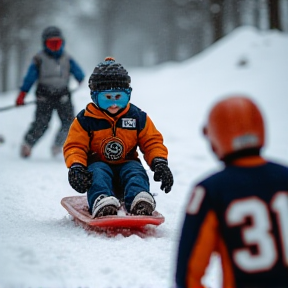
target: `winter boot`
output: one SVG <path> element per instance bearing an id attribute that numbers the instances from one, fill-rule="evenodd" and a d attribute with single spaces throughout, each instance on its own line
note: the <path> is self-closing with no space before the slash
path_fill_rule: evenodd
<path id="1" fill-rule="evenodd" d="M 133 201 L 131 205 L 131 214 L 138 215 L 152 215 L 152 213 L 155 209 L 156 205 L 155 201 L 152 195 L 147 192 L 139 192 L 141 193 L 137 194 Z"/>
<path id="2" fill-rule="evenodd" d="M 28 158 L 31 154 L 32 147 L 28 144 L 24 142 L 21 146 L 21 151 L 20 153 L 21 157 L 26 158 Z"/>
<path id="3" fill-rule="evenodd" d="M 121 206 L 119 200 L 115 197 L 113 196 L 109 196 L 102 194 L 101 195 L 97 197 L 93 205 L 92 210 L 92 218 L 105 216 L 110 215 L 117 215 L 117 212 L 120 207 Z"/>

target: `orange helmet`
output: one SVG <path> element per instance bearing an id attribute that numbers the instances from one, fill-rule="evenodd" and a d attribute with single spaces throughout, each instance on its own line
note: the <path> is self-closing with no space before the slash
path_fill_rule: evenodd
<path id="1" fill-rule="evenodd" d="M 265 133 L 264 130 L 264 122 L 260 111 L 253 101 L 247 97 L 239 96 L 227 98 L 217 103 L 211 110 L 208 117 L 208 122 L 203 130 L 204 134 L 209 140 L 214 152 L 221 161 L 228 155 L 240 151 L 253 148 L 260 149 L 264 144 Z"/>

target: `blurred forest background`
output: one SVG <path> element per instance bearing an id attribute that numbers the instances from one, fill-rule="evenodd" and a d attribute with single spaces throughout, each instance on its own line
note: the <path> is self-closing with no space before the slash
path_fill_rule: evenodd
<path id="1" fill-rule="evenodd" d="M 44 28 L 51 25 L 55 25 L 61 28 L 66 40 L 66 51 L 70 53 L 85 71 L 87 76 L 91 74 L 95 66 L 107 56 L 113 56 L 126 67 L 142 67 L 155 65 L 170 61 L 182 61 L 192 57 L 240 26 L 248 25 L 253 26 L 262 31 L 270 29 L 278 29 L 284 33 L 288 33 L 288 0 L 80 0 L 0 0 L 0 93 L 19 87 L 33 55 L 42 49 L 41 35 Z"/>

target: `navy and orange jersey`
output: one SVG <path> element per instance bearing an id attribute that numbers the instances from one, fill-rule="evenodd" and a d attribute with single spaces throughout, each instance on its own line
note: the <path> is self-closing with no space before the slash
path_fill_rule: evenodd
<path id="1" fill-rule="evenodd" d="M 221 171 L 209 177 L 195 186 L 188 204 L 179 244 L 176 273 L 176 284 L 178 288 L 197 288 L 202 287 L 201 280 L 209 263 L 210 257 L 215 251 L 220 256 L 223 274 L 223 287 L 227 288 L 238 287 L 288 287 L 288 167 L 266 161 L 258 155 L 259 165 L 249 167 L 236 165 L 227 166 Z"/>
<path id="2" fill-rule="evenodd" d="M 146 113 L 134 105 L 129 103 L 122 112 L 113 117 L 111 117 L 106 113 L 98 108 L 94 103 L 89 103 L 86 108 L 79 113 L 72 123 L 66 140 L 63 149 L 66 165 L 69 169 L 73 163 L 80 163 L 86 166 L 95 161 L 102 161 L 111 164 L 119 164 L 131 160 L 139 160 L 137 150 L 138 146 L 143 154 L 145 160 L 150 167 L 153 160 L 156 157 L 167 159 L 168 155 L 168 151 L 166 147 L 163 143 L 163 139 L 162 135 L 156 128 L 152 121 Z"/>

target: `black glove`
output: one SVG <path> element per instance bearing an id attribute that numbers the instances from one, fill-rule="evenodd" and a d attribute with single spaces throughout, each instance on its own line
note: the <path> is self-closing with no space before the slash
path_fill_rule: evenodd
<path id="1" fill-rule="evenodd" d="M 80 193 L 84 193 L 91 187 L 92 183 L 92 179 L 93 173 L 86 170 L 88 169 L 83 165 L 78 163 L 74 163 L 70 168 L 68 174 L 68 178 L 69 182 L 73 189 Z"/>
<path id="2" fill-rule="evenodd" d="M 154 173 L 154 180 L 157 181 L 162 181 L 162 183 L 160 189 L 165 191 L 165 193 L 167 193 L 171 191 L 171 188 L 174 182 L 173 180 L 173 176 L 168 166 L 168 162 L 166 159 L 162 158 L 154 158 L 152 162 L 151 168 Z"/>

